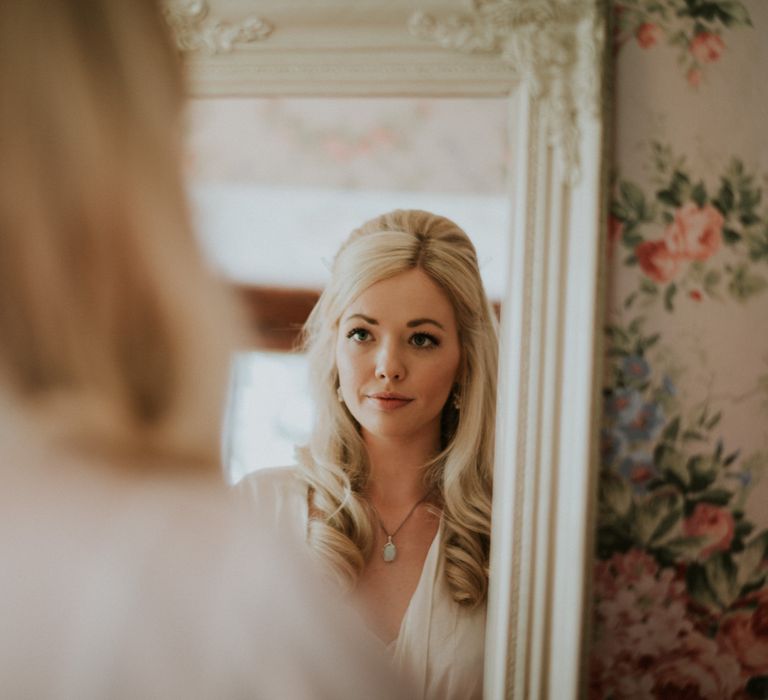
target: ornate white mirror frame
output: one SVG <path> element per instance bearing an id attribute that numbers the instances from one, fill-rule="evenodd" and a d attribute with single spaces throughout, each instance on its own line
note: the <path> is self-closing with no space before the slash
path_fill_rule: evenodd
<path id="1" fill-rule="evenodd" d="M 602 109 L 605 6 L 600 0 L 167 0 L 167 17 L 186 56 L 194 96 L 334 95 L 339 96 L 509 96 L 509 129 L 514 161 L 510 179 L 511 238 L 507 288 L 502 306 L 502 342 L 486 664 L 485 698 L 575 698 L 579 693 L 588 611 L 587 578 L 592 546 L 593 472 L 597 412 L 599 289 L 604 130 Z"/>

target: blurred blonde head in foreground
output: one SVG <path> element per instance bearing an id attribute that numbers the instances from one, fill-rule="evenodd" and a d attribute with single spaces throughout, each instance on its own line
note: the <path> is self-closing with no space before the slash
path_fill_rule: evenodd
<path id="1" fill-rule="evenodd" d="M 214 464 L 227 361 L 238 328 L 230 301 L 204 268 L 193 239 L 180 169 L 183 88 L 178 57 L 169 42 L 158 4 L 148 0 L 78 1 L 4 0 L 0 5 L 0 261 L 0 382 L 16 404 L 58 434 L 86 443 L 107 442 L 113 448 L 183 457 L 187 465 L 196 460 Z"/>
<path id="2" fill-rule="evenodd" d="M 0 11 L 0 483 L 0 697 L 7 698 L 308 698 L 405 697 L 335 602 L 308 582 L 312 577 L 286 544 L 281 549 L 241 524 L 223 490 L 215 488 L 220 418 L 229 354 L 241 332 L 231 300 L 205 268 L 193 239 L 180 169 L 182 85 L 177 57 L 171 46 L 159 6 L 148 0 L 1 0 Z"/>

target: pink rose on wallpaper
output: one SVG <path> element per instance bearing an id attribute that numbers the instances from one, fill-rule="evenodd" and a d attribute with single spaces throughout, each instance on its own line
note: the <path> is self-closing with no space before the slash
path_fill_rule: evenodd
<path id="1" fill-rule="evenodd" d="M 633 585 L 647 577 L 654 578 L 658 571 L 658 566 L 654 558 L 642 550 L 636 549 L 631 549 L 624 553 L 614 553 L 610 560 L 597 561 L 595 565 L 594 574 L 595 594 L 598 598 L 605 599 L 612 597 L 621 589 Z"/>
<path id="2" fill-rule="evenodd" d="M 697 630 L 688 616 L 685 582 L 672 567 L 660 569 L 654 560 L 642 551 L 631 550 L 625 554 L 616 554 L 607 562 L 598 563 L 595 574 L 595 629 L 590 664 L 590 697 L 602 700 L 607 697 L 620 698 L 731 698 L 743 685 L 739 663 L 733 655 Z"/>
<path id="3" fill-rule="evenodd" d="M 717 551 L 723 551 L 728 549 L 733 539 L 735 523 L 733 517 L 729 511 L 707 503 L 698 503 L 690 517 L 683 521 L 683 530 L 686 536 L 693 537 L 707 537 L 707 545 L 700 552 L 699 557 L 705 558 Z"/>
<path id="4" fill-rule="evenodd" d="M 742 686 L 741 670 L 738 661 L 730 655 L 724 654 L 714 641 L 697 633 L 683 636 L 677 649 L 656 659 L 651 669 L 654 680 L 653 697 L 660 698 L 670 698 L 730 699 Z"/>
<path id="5" fill-rule="evenodd" d="M 647 22 L 640 25 L 635 32 L 636 39 L 641 48 L 646 49 L 650 48 L 657 44 L 663 37 L 663 30 L 656 24 Z"/>
<path id="6" fill-rule="evenodd" d="M 725 220 L 719 210 L 708 204 L 700 209 L 694 202 L 690 202 L 675 211 L 674 220 L 666 230 L 664 239 L 667 248 L 674 256 L 688 259 L 705 260 L 718 251 L 722 243 L 722 228 Z"/>
<path id="7" fill-rule="evenodd" d="M 703 64 L 716 62 L 722 54 L 725 48 L 725 44 L 723 40 L 719 35 L 708 32 L 701 32 L 696 34 L 690 43 L 689 48 L 690 52 L 698 62 Z"/>
<path id="8" fill-rule="evenodd" d="M 737 658 L 746 675 L 768 675 L 768 589 L 764 589 L 754 598 L 757 602 L 757 607 L 753 609 L 749 608 L 741 609 L 725 615 L 720 623 L 717 639 L 720 647 Z"/>
<path id="9" fill-rule="evenodd" d="M 664 283 L 670 281 L 677 273 L 679 266 L 679 258 L 670 251 L 665 241 L 660 240 L 656 241 L 644 241 L 635 248 L 635 255 L 641 268 L 646 275 L 656 282 Z"/>

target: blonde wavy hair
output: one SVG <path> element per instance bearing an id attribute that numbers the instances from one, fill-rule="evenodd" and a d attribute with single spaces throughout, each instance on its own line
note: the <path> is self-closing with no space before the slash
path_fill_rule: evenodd
<path id="1" fill-rule="evenodd" d="M 229 353 L 240 337 L 239 315 L 223 286 L 213 279 L 200 256 L 190 224 L 181 164 L 184 85 L 179 61 L 158 3 L 152 0 L 2 0 L 0 8 L 0 262 L 0 391 L 21 411 L 60 436 L 137 453 L 160 453 L 184 458 L 186 467 L 198 461 L 217 467 L 220 423 Z"/>
<path id="2" fill-rule="evenodd" d="M 447 293 L 455 312 L 462 351 L 455 393 L 460 397 L 460 411 L 449 400 L 443 408 L 441 450 L 425 467 L 425 487 L 434 491 L 442 511 L 443 527 L 442 553 L 446 580 L 455 602 L 471 607 L 483 603 L 487 596 L 498 351 L 496 318 L 483 287 L 474 246 L 461 228 L 447 218 L 416 210 L 398 210 L 372 219 L 353 232 L 334 258 L 331 279 L 304 327 L 304 344 L 307 351 L 317 416 L 309 444 L 298 451 L 300 473 L 311 491 L 311 511 L 308 538 L 311 549 L 349 589 L 354 586 L 373 549 L 374 532 L 368 507 L 363 497 L 370 471 L 366 449 L 356 421 L 337 397 L 339 379 L 335 361 L 335 344 L 341 314 L 358 295 L 376 282 L 419 267 Z"/>

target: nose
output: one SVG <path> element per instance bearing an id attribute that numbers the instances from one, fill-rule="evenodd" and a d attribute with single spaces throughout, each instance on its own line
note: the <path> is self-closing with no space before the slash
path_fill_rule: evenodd
<path id="1" fill-rule="evenodd" d="M 406 374 L 406 369 L 395 342 L 386 342 L 382 344 L 376 357 L 376 364 L 375 373 L 377 378 L 381 380 L 392 381 L 400 381 L 404 379 Z"/>

